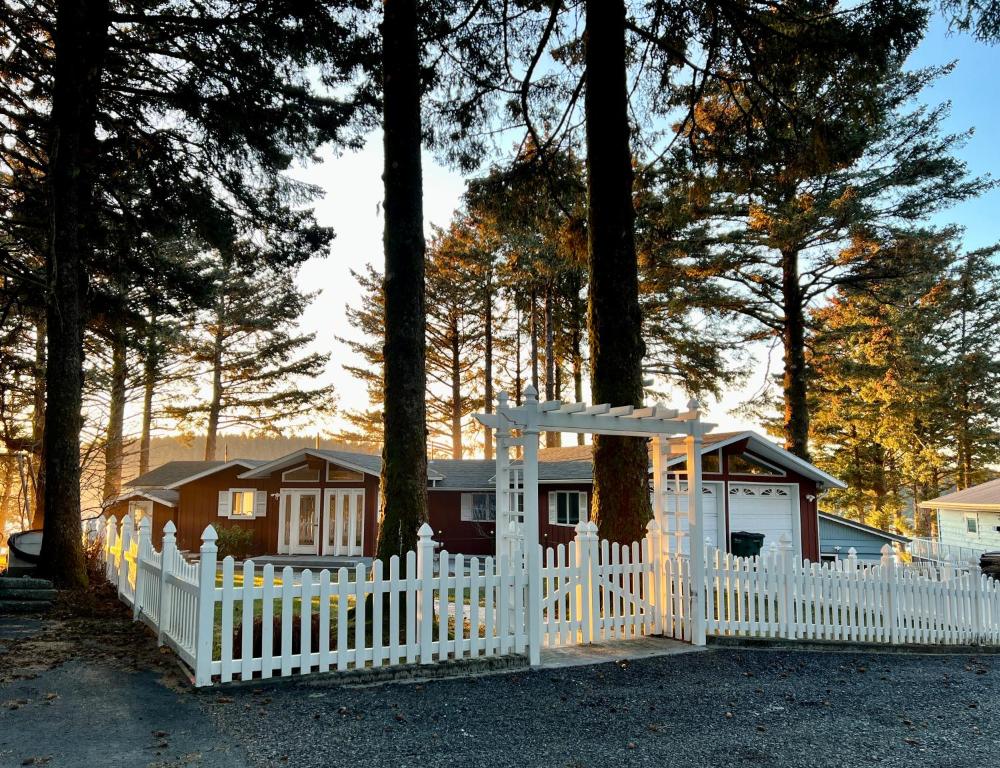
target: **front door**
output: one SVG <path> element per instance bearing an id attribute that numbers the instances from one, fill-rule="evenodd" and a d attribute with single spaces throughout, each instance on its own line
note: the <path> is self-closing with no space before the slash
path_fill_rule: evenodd
<path id="1" fill-rule="evenodd" d="M 364 489 L 336 489 L 327 491 L 325 510 L 323 553 L 327 555 L 354 557 L 363 555 L 364 515 Z"/>
<path id="2" fill-rule="evenodd" d="M 320 494 L 318 490 L 283 490 L 280 520 L 281 540 L 280 552 L 291 554 L 318 554 L 319 507 Z"/>

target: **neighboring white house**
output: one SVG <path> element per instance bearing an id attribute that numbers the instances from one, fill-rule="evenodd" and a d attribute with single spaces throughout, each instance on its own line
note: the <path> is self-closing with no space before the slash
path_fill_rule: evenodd
<path id="1" fill-rule="evenodd" d="M 937 542 L 943 552 L 962 553 L 964 559 L 986 551 L 1000 550 L 1000 478 L 965 489 L 947 494 L 932 500 L 921 502 L 919 507 L 935 512 L 938 534 Z"/>

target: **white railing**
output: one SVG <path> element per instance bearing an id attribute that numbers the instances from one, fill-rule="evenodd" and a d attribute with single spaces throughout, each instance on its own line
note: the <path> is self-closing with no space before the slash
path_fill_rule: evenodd
<path id="1" fill-rule="evenodd" d="M 789 547 L 772 550 L 760 557 L 740 558 L 715 550 L 707 566 L 707 622 L 709 634 L 715 635 L 906 644 L 1000 644 L 1000 584 L 982 575 L 951 567 L 915 569 L 901 567 L 888 544 L 880 564 L 860 564 L 853 550 L 845 560 L 820 564 L 797 560 Z"/>
<path id="2" fill-rule="evenodd" d="M 390 558 L 386 574 L 382 562 L 316 573 L 285 568 L 277 576 L 271 563 L 259 572 L 249 559 L 237 570 L 232 556 L 217 562 L 216 534 L 211 525 L 205 530 L 198 563 L 187 562 L 176 549 L 174 524 L 165 525 L 161 552 L 152 547 L 150 520 L 143 519 L 136 536 L 131 518 L 126 515 L 119 530 L 109 519 L 101 548 L 105 573 L 137 620 L 145 621 L 193 670 L 196 686 L 230 681 L 409 664 L 426 664 L 452 659 L 488 657 L 525 652 L 527 633 L 525 614 L 526 575 L 523 561 L 512 566 L 506 562 L 436 553 L 429 525 L 420 529 L 417 552 Z"/>
<path id="3" fill-rule="evenodd" d="M 908 551 L 914 559 L 937 563 L 957 565 L 964 567 L 978 567 L 980 557 L 988 548 L 943 543 L 933 538 L 920 537 L 912 539 L 908 545 Z"/>

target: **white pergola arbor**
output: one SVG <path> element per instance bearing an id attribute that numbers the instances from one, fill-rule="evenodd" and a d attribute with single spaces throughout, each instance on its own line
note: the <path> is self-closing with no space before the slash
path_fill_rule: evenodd
<path id="1" fill-rule="evenodd" d="M 716 425 L 701 421 L 697 400 L 691 400 L 683 412 L 660 405 L 646 407 L 599 405 L 553 401 L 539 402 L 537 389 L 528 385 L 523 405 L 511 406 L 505 392 L 498 396 L 496 412 L 474 414 L 479 422 L 495 431 L 496 451 L 496 553 L 509 555 L 511 563 L 523 550 L 528 577 L 527 607 L 529 660 L 532 665 L 540 663 L 541 633 L 541 554 L 539 542 L 538 485 L 539 433 L 549 431 L 642 437 L 652 439 L 654 448 L 654 516 L 661 531 L 666 531 L 663 479 L 669 454 L 669 438 L 681 436 L 685 438 L 688 488 L 687 515 L 691 572 L 692 640 L 695 645 L 705 645 L 705 619 L 702 595 L 705 569 L 704 548 L 694 543 L 704 541 L 702 514 L 702 437 Z M 519 446 L 523 449 L 521 467 L 512 466 L 510 449 Z M 677 518 L 674 529 L 678 545 L 683 534 Z M 523 517 L 523 525 L 518 524 L 518 517 Z M 518 499 L 522 500 L 522 508 L 518 509 Z"/>

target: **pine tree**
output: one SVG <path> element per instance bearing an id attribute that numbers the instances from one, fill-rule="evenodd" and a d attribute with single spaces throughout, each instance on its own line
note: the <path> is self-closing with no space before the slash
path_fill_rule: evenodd
<path id="1" fill-rule="evenodd" d="M 214 307 L 202 315 L 188 335 L 191 346 L 188 351 L 192 362 L 198 365 L 204 377 L 196 383 L 205 387 L 207 398 L 196 391 L 192 400 L 166 409 L 183 429 L 197 428 L 206 432 L 205 460 L 217 459 L 219 434 L 225 430 L 252 429 L 261 432 L 279 432 L 282 427 L 307 419 L 312 422 L 332 413 L 334 406 L 333 386 L 308 387 L 304 383 L 321 375 L 330 355 L 307 351 L 315 335 L 298 333 L 296 326 L 307 304 L 316 296 L 300 294 L 289 271 L 263 271 L 253 275 L 242 274 L 224 259 L 205 278 L 214 290 Z"/>

